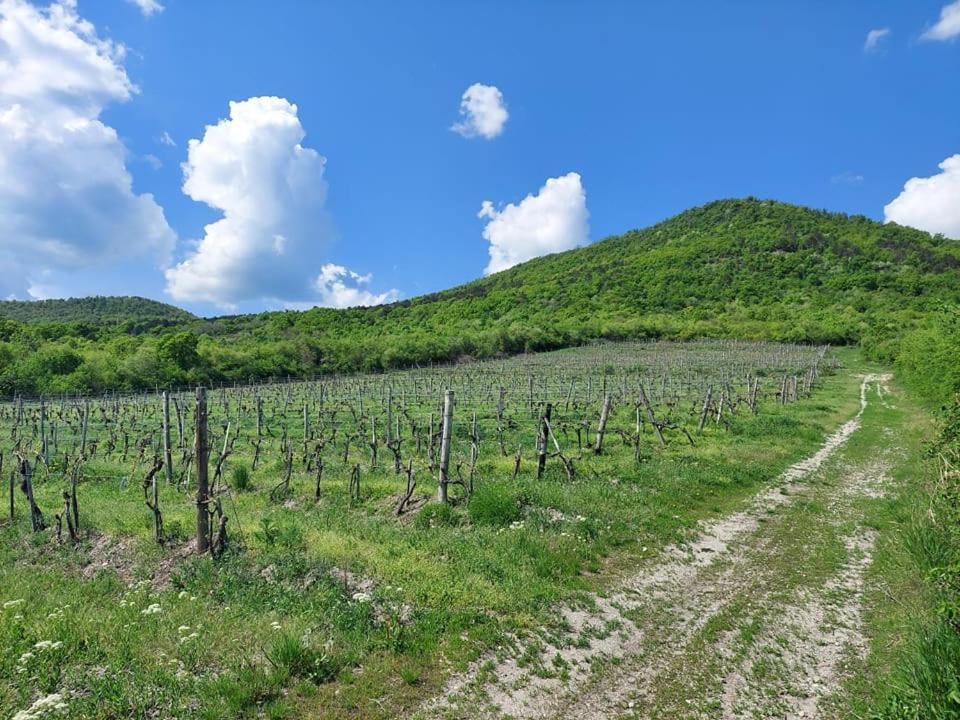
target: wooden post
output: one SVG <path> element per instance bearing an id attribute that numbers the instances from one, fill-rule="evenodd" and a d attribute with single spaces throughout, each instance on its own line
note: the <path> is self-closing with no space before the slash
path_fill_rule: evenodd
<path id="1" fill-rule="evenodd" d="M 440 470 L 438 494 L 438 500 L 443 503 L 448 503 L 448 476 L 454 402 L 454 394 L 452 390 L 446 390 L 444 399 L 440 454 Z"/>
<path id="2" fill-rule="evenodd" d="M 528 402 L 529 408 L 530 415 L 534 415 L 534 391 L 533 393 L 534 380 L 532 375 L 530 375 L 529 378 Z"/>
<path id="3" fill-rule="evenodd" d="M 703 431 L 712 398 L 712 386 L 709 386 L 707 389 L 698 424 L 698 433 Z"/>
<path id="4" fill-rule="evenodd" d="M 640 404 L 638 402 L 635 406 L 635 426 L 634 449 L 634 457 L 636 462 L 640 462 L 641 458 L 641 429 L 642 431 Z"/>
<path id="5" fill-rule="evenodd" d="M 547 456 L 548 430 L 552 412 L 552 404 L 548 403 L 541 418 L 538 436 L 538 445 L 537 449 L 538 453 L 537 479 L 542 478 L 545 468 Z"/>
<path id="6" fill-rule="evenodd" d="M 9 505 L 10 523 L 13 524 L 14 516 L 14 479 L 11 471 L 9 486 Z M 4 457 L 3 452 L 0 450 L 0 476 L 2 476 L 3 461 Z"/>
<path id="7" fill-rule="evenodd" d="M 89 404 L 87 400 L 84 401 L 83 411 L 81 437 L 81 445 L 80 454 L 82 457 L 86 455 L 86 449 L 88 429 L 89 408 Z"/>
<path id="8" fill-rule="evenodd" d="M 391 384 L 388 388 L 386 415 L 386 442 L 387 446 L 391 445 L 393 441 L 393 416 L 392 412 L 393 396 L 393 388 Z"/>
<path id="9" fill-rule="evenodd" d="M 644 407 L 647 415 L 648 420 L 651 424 L 658 439 L 659 443 L 663 448 L 666 444 L 662 432 L 654 414 L 652 406 L 649 401 L 642 385 L 639 385 L 638 390 L 640 400 Z"/>
<path id="10" fill-rule="evenodd" d="M 40 406 L 40 423 L 41 445 L 41 454 L 44 464 L 48 465 L 48 447 L 46 429 L 46 407 L 45 400 L 41 397 Z"/>
<path id="11" fill-rule="evenodd" d="M 79 514 L 77 492 L 77 488 L 81 465 L 83 458 L 79 458 L 74 466 L 71 477 L 71 500 L 70 507 L 73 517 L 73 525 L 75 530 L 79 533 Z"/>
<path id="12" fill-rule="evenodd" d="M 602 447 L 605 430 L 611 407 L 611 399 L 609 395 L 605 395 L 599 422 L 594 449 L 594 453 L 598 455 L 602 453 Z"/>
<path id="13" fill-rule="evenodd" d="M 40 532 L 46 527 L 41 510 L 36 504 L 33 493 L 32 476 L 32 470 L 28 461 L 23 456 L 18 453 L 19 470 L 22 481 L 21 487 L 27 499 L 30 511 L 31 519 L 31 525 L 33 532 Z"/>
<path id="14" fill-rule="evenodd" d="M 178 392 L 178 396 L 174 398 L 174 406 L 177 418 L 178 440 L 178 447 L 181 451 L 185 450 L 186 444 L 183 413 L 181 410 L 182 398 Z"/>
<path id="15" fill-rule="evenodd" d="M 717 410 L 715 418 L 715 424 L 719 424 L 722 417 L 723 410 L 726 397 L 726 390 L 727 389 L 723 388 L 718 402 Z"/>
<path id="16" fill-rule="evenodd" d="M 207 400 L 205 387 L 198 387 L 196 391 L 196 420 L 195 453 L 197 460 L 197 525 L 196 548 L 198 553 L 203 553 L 209 550 L 209 520 L 208 505 L 209 501 L 208 474 L 209 449 L 207 442 Z"/>
<path id="17" fill-rule="evenodd" d="M 168 486 L 173 483 L 173 474 L 171 444 L 170 421 L 169 395 L 167 391 L 163 391 L 162 398 L 163 446 L 165 473 Z"/>

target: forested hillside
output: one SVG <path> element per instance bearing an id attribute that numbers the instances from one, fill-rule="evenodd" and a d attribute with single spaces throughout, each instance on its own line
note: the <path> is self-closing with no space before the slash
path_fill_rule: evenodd
<path id="1" fill-rule="evenodd" d="M 1 394 L 149 387 L 159 384 L 312 375 L 330 371 L 373 370 L 439 361 L 563 347 L 597 339 L 725 337 L 862 345 L 874 356 L 894 359 L 902 337 L 960 301 L 960 243 L 907 228 L 769 201 L 746 199 L 718 201 L 683 213 L 657 225 L 603 240 L 584 248 L 538 259 L 453 289 L 379 307 L 278 312 L 200 320 L 167 312 L 162 323 L 142 321 L 145 301 L 136 300 L 140 314 L 128 319 L 110 309 L 77 319 L 25 324 L 9 320 L 0 324 L 0 390 Z M 116 299 L 116 310 L 132 299 Z"/>
<path id="2" fill-rule="evenodd" d="M 9 300 L 0 302 L 0 317 L 14 320 L 24 323 L 84 323 L 97 325 L 111 323 L 127 323 L 129 328 L 152 321 L 181 322 L 191 320 L 195 316 L 180 308 L 145 298 L 132 296 L 116 297 L 95 297 L 25 301 Z"/>

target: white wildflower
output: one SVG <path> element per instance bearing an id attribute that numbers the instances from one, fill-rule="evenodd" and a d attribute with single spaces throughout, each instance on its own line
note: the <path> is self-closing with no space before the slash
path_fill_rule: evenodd
<path id="1" fill-rule="evenodd" d="M 34 648 L 40 650 L 57 649 L 63 645 L 61 641 L 42 640 L 35 643 Z"/>
<path id="2" fill-rule="evenodd" d="M 22 604 L 26 601 L 22 598 L 20 599 L 12 600 L 4 602 L 3 607 L 4 609 L 8 609 Z"/>
<path id="3" fill-rule="evenodd" d="M 153 603 L 143 610 L 141 612 L 142 615 L 148 615 L 160 613 L 162 609 L 160 605 L 156 603 Z"/>
<path id="4" fill-rule="evenodd" d="M 353 600 L 360 603 L 364 603 L 369 602 L 371 598 L 369 594 L 365 592 L 355 592 L 352 597 Z"/>
<path id="5" fill-rule="evenodd" d="M 63 713 L 68 709 L 63 697 L 60 693 L 54 693 L 43 697 L 34 702 L 28 709 L 20 711 L 13 716 L 12 720 L 37 720 L 52 711 Z"/>

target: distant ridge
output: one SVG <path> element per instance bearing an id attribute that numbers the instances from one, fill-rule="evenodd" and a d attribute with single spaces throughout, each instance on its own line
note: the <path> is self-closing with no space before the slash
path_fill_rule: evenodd
<path id="1" fill-rule="evenodd" d="M 899 354 L 902 338 L 948 309 L 960 306 L 960 242 L 898 225 L 773 201 L 750 198 L 711 202 L 652 226 L 600 240 L 586 247 L 542 257 L 455 288 L 380 306 L 343 309 L 318 308 L 201 319 L 166 304 L 139 298 L 96 298 L 28 303 L 0 303 L 0 315 L 20 321 L 0 323 L 0 396 L 49 392 L 148 388 L 169 384 L 240 382 L 273 377 L 309 377 L 324 373 L 380 370 L 568 347 L 598 340 L 728 338 L 824 344 L 860 344 L 872 358 L 891 360 Z"/>
<path id="2" fill-rule="evenodd" d="M 194 315 L 178 307 L 145 298 L 134 296 L 94 296 L 94 297 L 24 301 L 14 300 L 0 301 L 0 317 L 31 324 L 42 323 L 86 323 L 97 325 L 155 320 L 174 322 L 183 322 L 195 319 Z"/>

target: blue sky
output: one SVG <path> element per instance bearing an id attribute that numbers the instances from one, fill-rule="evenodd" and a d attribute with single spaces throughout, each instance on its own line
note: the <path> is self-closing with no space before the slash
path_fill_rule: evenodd
<path id="1" fill-rule="evenodd" d="M 96 30 L 76 31 L 86 42 L 123 44 L 104 53 L 137 90 L 106 90 L 91 112 L 74 87 L 70 110 L 116 131 L 133 189 L 101 204 L 107 209 L 151 193 L 167 224 L 158 231 L 153 210 L 117 226 L 118 241 L 79 258 L 66 250 L 88 213 L 64 213 L 62 227 L 48 221 L 35 238 L 56 237 L 58 253 L 35 254 L 40 240 L 19 243 L 0 239 L 0 257 L 31 280 L 0 290 L 17 297 L 139 293 L 206 314 L 408 297 L 455 285 L 534 254 L 575 245 L 657 222 L 684 209 L 718 198 L 753 195 L 870 216 L 879 220 L 910 178 L 926 178 L 899 203 L 893 219 L 960 238 L 960 167 L 937 168 L 960 151 L 960 6 L 945 0 L 812 2 L 355 2 L 160 0 L 164 8 L 147 16 L 132 0 L 78 0 L 73 26 L 88 20 Z M 276 225 L 235 219 L 216 232 L 218 245 L 173 279 L 165 271 L 193 255 L 207 225 L 255 206 L 279 176 L 265 170 L 255 185 L 229 199 L 241 163 L 221 167 L 221 158 L 260 130 L 276 138 L 276 153 L 299 166 L 304 192 L 278 200 Z M 463 93 L 475 82 L 498 89 L 508 116 L 494 136 L 453 132 Z M 0 194 L 0 210 L 18 216 L 36 211 L 57 218 L 56 203 L 99 205 L 88 198 L 52 197 L 49 205 L 25 201 L 23 192 Z M 250 124 L 238 118 L 221 136 L 204 138 L 205 128 L 230 117 L 230 103 L 265 96 L 283 98 L 287 105 L 248 105 Z M 251 245 L 270 241 L 283 266 L 255 253 L 239 264 L 219 264 L 214 252 L 230 254 L 234 236 Z M 189 139 L 203 140 L 208 157 L 196 160 L 194 198 L 183 191 Z M 37 188 L 77 186 L 42 174 L 42 166 L 23 158 Z M 228 288 L 202 276 L 217 266 L 249 275 Z M 12 81 L 0 74 L 0 105 L 17 103 L 20 90 L 3 90 Z M 0 0 L 0 13 L 22 14 L 25 0 Z M 156 233 L 148 248 L 134 252 L 146 223 Z M 290 150 L 297 142 L 297 123 L 312 157 Z M 499 265 L 490 259 L 491 243 L 505 251 Z M 872 48 L 865 47 L 868 31 L 883 29 Z M 313 294 L 324 265 L 327 284 Z M 60 102 L 55 87 L 42 103 Z M 478 217 L 483 201 L 492 201 L 488 214 Z M 38 22 L 51 21 L 42 3 Z"/>

